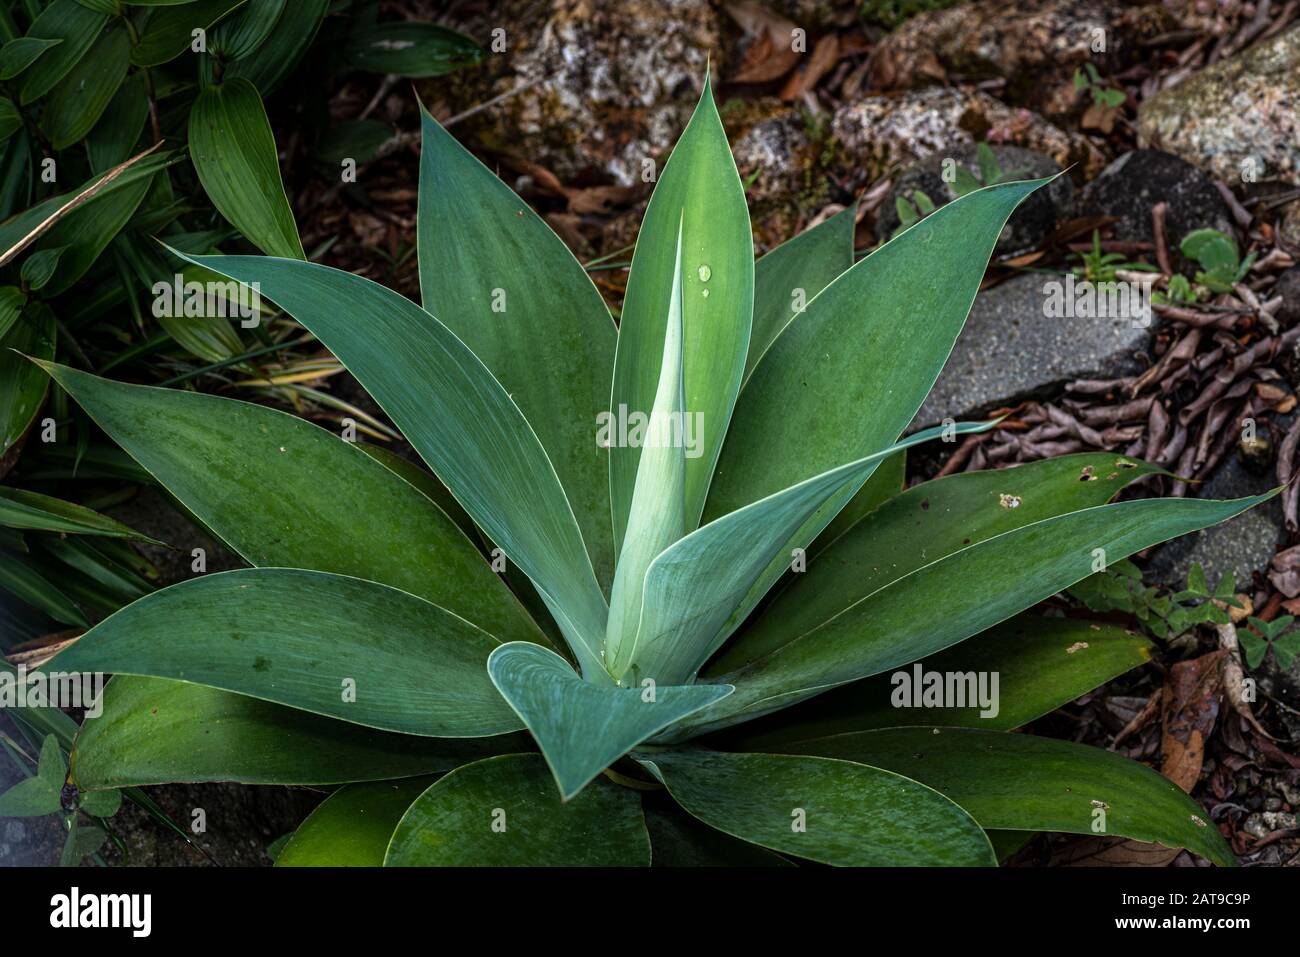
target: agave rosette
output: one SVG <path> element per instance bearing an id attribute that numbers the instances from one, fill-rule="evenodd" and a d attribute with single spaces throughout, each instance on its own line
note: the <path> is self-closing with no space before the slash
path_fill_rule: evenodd
<path id="1" fill-rule="evenodd" d="M 208 780 L 339 786 L 287 843 L 280 863 L 509 864 L 787 863 L 791 858 L 839 864 L 991 864 L 1026 831 L 1098 831 L 1157 842 L 1230 864 L 1229 849 L 1189 796 L 1151 770 L 1108 752 L 1011 731 L 1149 658 L 1149 644 L 1119 628 L 1022 614 L 1109 561 L 1234 516 L 1258 500 L 1111 500 L 1152 466 L 1111 454 L 1076 455 L 1004 471 L 952 475 L 902 491 L 902 449 L 941 430 L 903 435 L 953 347 L 1006 218 L 1043 180 L 999 184 L 963 195 L 854 264 L 852 209 L 755 261 L 744 193 L 707 83 L 706 92 L 656 184 L 637 242 L 619 325 L 573 255 L 530 208 L 426 114 L 417 237 L 422 307 L 369 280 L 298 259 L 193 255 L 190 262 L 251 285 L 316 335 L 362 383 L 436 475 L 282 412 L 225 398 L 114 382 L 50 363 L 42 364 L 87 414 L 252 568 L 196 577 L 143 598 L 89 630 L 49 667 L 111 672 L 101 716 L 87 721 L 74 742 L 73 777 L 82 790 Z M 955 706 L 924 711 L 888 707 L 890 673 L 919 662 L 953 671 L 997 673 L 1003 701 L 994 716 Z M 679 429 L 628 441 L 627 410 Z M 948 425 L 944 438 L 988 426 Z"/>

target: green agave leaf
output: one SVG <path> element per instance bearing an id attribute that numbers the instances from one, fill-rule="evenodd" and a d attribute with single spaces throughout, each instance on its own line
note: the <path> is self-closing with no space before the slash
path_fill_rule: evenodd
<path id="1" fill-rule="evenodd" d="M 560 801 L 545 762 L 537 755 L 517 754 L 485 759 L 446 774 L 413 803 L 394 832 L 384 863 L 389 866 L 649 866 L 650 846 L 637 792 L 600 779 L 568 803 Z"/>
<path id="2" fill-rule="evenodd" d="M 454 522 L 472 543 L 482 542 L 481 534 L 468 515 L 443 484 L 428 471 L 387 448 L 366 442 L 357 442 L 356 447 L 391 471 L 425 495 Z"/>
<path id="3" fill-rule="evenodd" d="M 256 85 L 238 77 L 202 90 L 191 111 L 188 125 L 190 156 L 204 188 L 216 208 L 252 242 L 269 255 L 297 259 L 306 258 L 280 176 L 276 144 Z"/>
<path id="4" fill-rule="evenodd" d="M 269 37 L 249 55 L 225 65 L 223 76 L 227 80 L 239 77 L 249 80 L 265 95 L 275 88 L 300 61 L 313 41 L 329 7 L 329 0 L 293 0 L 287 2 Z"/>
<path id="5" fill-rule="evenodd" d="M 815 556 L 886 501 L 901 494 L 905 490 L 907 456 L 905 449 L 883 461 L 849 501 L 826 526 L 806 551 L 809 559 Z"/>
<path id="6" fill-rule="evenodd" d="M 748 750 L 770 750 L 786 743 L 848 732 L 914 725 L 921 720 L 935 726 L 1009 730 L 1019 728 L 1151 659 L 1151 642 L 1114 624 L 1024 614 L 908 667 L 849 684 L 757 723 L 768 727 L 745 728 L 743 746 Z M 985 714 L 976 694 L 967 696 L 968 707 L 920 707 L 927 674 L 950 675 L 997 675 L 995 714 Z"/>
<path id="7" fill-rule="evenodd" d="M 103 13 L 92 11 L 74 0 L 54 0 L 33 22 L 27 34 L 27 39 L 57 41 L 57 45 L 51 47 L 34 63 L 25 69 L 20 94 L 21 104 L 27 105 L 49 92 L 85 55 L 109 19 Z"/>
<path id="8" fill-rule="evenodd" d="M 8 81 L 19 75 L 41 56 L 47 50 L 63 42 L 61 37 L 47 39 L 29 36 L 14 39 L 0 47 L 0 81 Z"/>
<path id="9" fill-rule="evenodd" d="M 434 781 L 428 776 L 399 781 L 382 781 L 347 785 L 331 794 L 297 829 L 276 859 L 275 867 L 334 867 L 343 866 L 382 867 L 389 842 L 398 824 L 410 806 Z"/>
<path id="10" fill-rule="evenodd" d="M 95 789 L 175 783 L 230 781 L 248 784 L 321 785 L 400 778 L 442 772 L 488 755 L 527 747 L 525 735 L 456 740 L 419 737 L 384 732 L 196 684 L 162 679 L 119 676 L 110 680 L 103 691 L 101 715 L 88 717 L 77 734 L 72 763 L 74 780 L 81 789 Z"/>
<path id="11" fill-rule="evenodd" d="M 988 830 L 986 833 L 992 845 L 999 864 L 1003 864 L 1013 855 L 1024 847 L 1035 836 L 1035 832 L 1027 831 L 1005 830 Z"/>
<path id="12" fill-rule="evenodd" d="M 356 448 L 311 423 L 266 407 L 215 396 L 118 383 L 48 363 L 43 367 L 83 407 L 93 420 L 210 529 L 253 565 L 295 567 L 365 578 L 398 588 L 438 604 L 501 640 L 546 640 L 463 532 L 425 496 Z"/>
<path id="13" fill-rule="evenodd" d="M 183 257 L 243 283 L 260 282 L 264 293 L 320 338 L 363 384 L 484 531 L 534 581 L 588 675 L 598 678 L 604 671 L 600 656 L 607 607 L 564 491 L 535 433 L 505 390 L 462 341 L 436 319 L 392 291 L 360 277 L 318 265 L 283 259 L 229 256 Z M 338 309 L 339 301 L 351 304 L 346 312 Z"/>
<path id="14" fill-rule="evenodd" d="M 1219 865 L 1232 866 L 1235 858 L 1206 812 L 1174 784 L 1143 765 L 1111 752 L 1059 740 L 1003 732 L 925 727 L 890 729 L 834 736 L 791 746 L 789 750 L 835 758 L 865 761 L 917 779 L 955 800 L 986 828 L 1114 835 L 1189 850 Z"/>
<path id="15" fill-rule="evenodd" d="M 359 579 L 305 570 L 264 568 L 216 573 L 174 585 L 140 599 L 98 624 L 52 660 L 50 668 L 181 679 L 384 730 L 433 737 L 484 737 L 517 730 L 520 723 L 495 693 L 483 668 L 496 639 L 442 608 L 395 588 Z"/>
<path id="16" fill-rule="evenodd" d="M 54 314 L 45 306 L 26 309 L 0 340 L 0 458 L 27 432 L 44 401 L 48 388 L 48 381 L 23 355 L 52 358 L 55 350 L 56 324 Z"/>
<path id="17" fill-rule="evenodd" d="M 245 0 L 195 0 L 185 4 L 152 4 L 165 7 L 152 12 L 132 53 L 132 63 L 142 67 L 152 67 L 168 62 L 192 47 L 194 29 L 207 30 L 231 12 L 243 4 Z"/>
<path id="18" fill-rule="evenodd" d="M 82 506 L 38 493 L 9 487 L 0 487 L 0 524 L 6 527 L 79 534 L 100 535 L 136 539 L 158 545 L 162 544 L 109 517 Z"/>
<path id="19" fill-rule="evenodd" d="M 740 839 L 798 857 L 840 866 L 991 866 L 996 864 L 989 841 L 971 815 L 934 789 L 889 771 L 848 761 L 766 754 L 739 754 L 691 750 L 641 754 L 640 761 L 656 775 L 683 808 L 708 825 Z"/>
<path id="20" fill-rule="evenodd" d="M 622 311 L 610 408 L 613 415 L 651 410 L 659 379 L 659 361 L 677 273 L 674 237 L 681 230 L 684 266 L 683 323 L 685 404 L 699 442 L 698 454 L 687 458 L 685 515 L 688 529 L 697 525 L 736 398 L 749 346 L 754 294 L 754 262 L 750 221 L 744 193 L 706 76 L 703 93 L 693 115 L 664 168 L 648 206 L 636 244 Z M 616 544 L 621 544 L 632 502 L 641 448 L 619 443 L 610 452 L 610 488 Z"/>
<path id="21" fill-rule="evenodd" d="M 1040 183 L 1028 182 L 971 194 L 969 206 L 940 226 L 919 224 L 842 274 L 809 303 L 799 321 L 788 324 L 764 354 L 737 401 L 737 412 L 721 454 L 705 514 L 707 521 L 892 441 L 904 430 L 932 386 L 964 322 L 998 233 L 1018 202 Z M 788 566 L 784 556 L 810 545 L 860 490 L 851 483 L 834 494 L 797 529 L 772 563 L 757 577 L 731 625 L 738 624 L 784 574 Z M 919 317 L 925 317 L 915 336 L 907 326 Z M 943 238 L 936 250 L 930 247 L 936 232 Z M 918 271 L 916 262 L 938 265 Z"/>
<path id="22" fill-rule="evenodd" d="M 375 24 L 352 32 L 343 51 L 343 59 L 350 67 L 371 72 L 417 78 L 439 76 L 482 61 L 487 53 L 471 39 L 457 32 L 432 23 L 408 21 Z"/>
<path id="23" fill-rule="evenodd" d="M 1094 507 L 1047 519 L 997 536 L 922 567 L 861 600 L 812 632 L 733 672 L 710 676 L 736 685 L 736 694 L 683 724 L 730 724 L 787 706 L 833 686 L 876 674 L 934 653 L 978 633 L 1091 575 L 1100 554 L 1110 563 L 1155 544 L 1230 518 L 1269 498 L 1271 494 L 1236 500 L 1147 499 Z M 918 609 L 934 610 L 934 615 L 919 614 Z"/>
<path id="24" fill-rule="evenodd" d="M 683 687 L 609 688 L 584 681 L 560 656 L 538 645 L 516 642 L 497 647 L 488 660 L 488 671 L 495 686 L 534 736 L 558 784 L 562 799 L 568 802 L 609 765 L 660 730 L 731 693 L 728 686 L 706 685 Z"/>
<path id="25" fill-rule="evenodd" d="M 906 428 L 939 374 L 969 311 L 998 235 L 1016 205 L 1046 180 L 1037 180 L 990 187 L 953 201 L 847 270 L 809 301 L 798 321 L 787 324 L 756 365 L 738 401 L 705 511 L 706 519 L 717 517 L 893 442 Z"/>
<path id="26" fill-rule="evenodd" d="M 514 401 L 537 434 L 567 494 L 601 584 L 607 591 L 615 570 L 608 481 L 608 453 L 595 440 L 601 414 L 608 409 L 616 334 L 609 310 L 587 274 L 564 243 L 526 203 L 422 110 L 418 250 L 422 304 L 474 352 Z"/>
<path id="27" fill-rule="evenodd" d="M 803 574 L 793 576 L 787 585 L 714 662 L 710 670 L 735 670 L 814 630 L 869 595 L 923 567 L 946 558 L 970 546 L 1048 518 L 1106 503 L 1130 482 L 1161 469 L 1111 453 L 1086 453 L 1027 464 L 1010 470 L 993 470 L 956 474 L 918 485 L 892 499 L 832 544 Z"/>
<path id="28" fill-rule="evenodd" d="M 651 793 L 643 794 L 643 811 L 652 849 L 652 864 L 656 867 L 793 867 L 792 863 L 779 855 L 759 846 L 737 839 L 705 825 L 670 801 L 657 802 Z"/>
<path id="29" fill-rule="evenodd" d="M 808 302 L 842 273 L 853 266 L 855 222 L 857 207 L 855 202 L 843 211 L 782 244 L 758 260 L 755 266 L 753 326 L 744 372 L 746 381 L 763 354 L 788 323 L 801 315 Z"/>
<path id="30" fill-rule="evenodd" d="M 637 678 L 649 677 L 667 685 L 681 683 L 693 677 L 716 650 L 729 632 L 723 627 L 734 615 L 762 570 L 779 557 L 784 543 L 829 497 L 848 483 L 856 485 L 881 461 L 902 448 L 934 438 L 942 427 L 912 435 L 899 444 L 815 477 L 697 529 L 656 557 L 646 574 L 645 595 L 639 631 L 630 659 Z M 960 433 L 973 432 L 988 428 L 990 424 L 965 424 L 955 427 Z"/>
<path id="31" fill-rule="evenodd" d="M 638 466 L 628 519 L 610 595 L 610 611 L 605 638 L 606 667 L 616 676 L 621 676 L 628 666 L 634 651 L 643 602 L 643 590 L 647 569 L 655 557 L 686 534 L 685 498 L 687 461 L 683 430 L 685 403 L 683 383 L 682 300 L 681 287 L 682 233 L 679 225 L 676 258 L 677 270 L 663 344 L 660 377 Z"/>
<path id="32" fill-rule="evenodd" d="M 42 125 L 54 149 L 63 149 L 83 139 L 92 129 L 125 79 L 130 62 L 130 39 L 124 23 L 116 23 L 105 30 L 89 51 L 51 90 L 44 109 Z"/>

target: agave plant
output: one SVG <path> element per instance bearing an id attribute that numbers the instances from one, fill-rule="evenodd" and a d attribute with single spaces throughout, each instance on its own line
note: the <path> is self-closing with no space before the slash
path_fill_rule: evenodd
<path id="1" fill-rule="evenodd" d="M 284 846 L 280 864 L 640 864 L 678 862 L 991 865 L 1027 831 L 1101 832 L 1186 848 L 1217 863 L 1232 863 L 1226 843 L 1191 799 L 1151 770 L 1109 752 L 1011 731 L 1149 658 L 1149 643 L 1116 627 L 1021 614 L 1112 561 L 1244 511 L 1259 500 L 1110 500 L 1153 467 L 1115 454 L 1077 455 L 1003 471 L 952 475 L 902 491 L 901 449 L 989 426 L 949 424 L 900 440 L 954 345 L 1004 221 L 1041 180 L 981 187 L 946 205 L 854 265 L 851 209 L 755 261 L 745 196 L 707 83 L 698 107 L 657 182 L 638 238 L 618 327 L 584 269 L 536 213 L 425 114 L 417 236 L 422 306 L 361 277 L 295 259 L 187 255 L 188 261 L 259 289 L 325 343 L 368 390 L 436 475 L 282 412 L 221 397 L 113 382 L 45 361 L 42 365 L 96 423 L 253 568 L 197 577 L 146 596 L 99 623 L 55 658 L 49 669 L 113 672 L 99 716 L 84 723 L 72 749 L 71 778 L 81 790 L 209 780 L 338 786 Z M 926 671 L 998 678 L 996 707 L 891 708 L 915 662 Z"/>

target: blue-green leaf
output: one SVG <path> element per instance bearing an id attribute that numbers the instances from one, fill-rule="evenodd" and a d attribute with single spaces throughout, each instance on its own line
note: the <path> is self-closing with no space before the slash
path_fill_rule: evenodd
<path id="1" fill-rule="evenodd" d="M 461 767 L 441 778 L 413 803 L 397 827 L 387 851 L 385 866 L 465 866 L 598 867 L 649 866 L 651 851 L 638 793 L 600 779 L 571 801 L 561 802 L 544 761 L 536 754 L 517 754 L 491 758 Z"/>
<path id="2" fill-rule="evenodd" d="M 505 390 L 465 344 L 435 318 L 391 290 L 357 276 L 311 263 L 263 257 L 183 257 L 244 283 L 259 282 L 263 292 L 318 336 L 363 384 L 493 542 L 534 581 L 586 673 L 598 679 L 604 670 L 600 660 L 607 606 L 564 491 L 535 433 Z"/>
<path id="3" fill-rule="evenodd" d="M 567 246 L 514 191 L 466 150 L 423 110 L 417 231 L 422 305 L 469 347 L 508 392 L 538 436 L 568 496 L 600 583 L 607 591 L 615 569 L 608 480 L 608 451 L 597 444 L 597 424 L 608 406 L 617 332 L 606 304 Z"/>
<path id="4" fill-rule="evenodd" d="M 674 236 L 682 234 L 684 381 L 686 409 L 700 440 L 699 452 L 687 461 L 685 514 L 688 529 L 697 525 L 739 388 L 750 339 L 754 289 L 754 258 L 749 216 L 742 187 L 706 76 L 705 87 L 698 105 L 660 177 L 646 211 L 633 256 L 621 319 L 611 407 L 612 413 L 647 413 L 652 407 L 659 379 L 661 349 L 677 275 Z M 617 444 L 610 452 L 610 487 L 616 543 L 620 543 L 628 521 L 641 448 Z"/>
<path id="5" fill-rule="evenodd" d="M 583 681 L 561 657 L 537 645 L 515 641 L 498 647 L 491 655 L 487 666 L 493 682 L 533 735 L 553 773 L 563 799 L 567 801 L 582 790 L 602 770 L 643 741 L 682 718 L 725 697 L 732 690 L 725 685 L 665 686 L 652 684 L 636 688 L 612 688 Z"/>
<path id="6" fill-rule="evenodd" d="M 853 866 L 992 866 L 996 864 L 988 839 L 970 814 L 935 790 L 898 774 L 849 761 L 767 754 L 737 754 L 693 750 L 644 753 L 639 759 L 658 776 L 681 806 L 708 825 L 739 838 L 784 853 L 829 864 Z"/>
<path id="7" fill-rule="evenodd" d="M 220 688 L 378 729 L 432 737 L 484 737 L 516 730 L 520 725 L 487 678 L 484 666 L 495 639 L 436 605 L 395 589 L 364 580 L 303 570 L 271 568 L 221 572 L 174 585 L 140 599 L 98 624 L 52 660 L 51 668 L 178 679 Z"/>

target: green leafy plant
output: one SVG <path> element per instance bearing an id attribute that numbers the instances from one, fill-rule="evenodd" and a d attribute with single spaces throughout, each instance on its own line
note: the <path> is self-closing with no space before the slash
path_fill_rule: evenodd
<path id="1" fill-rule="evenodd" d="M 1165 304 L 1194 304 L 1200 298 L 1197 290 L 1186 277 L 1180 274 L 1174 274 L 1168 278 L 1167 288 L 1166 292 L 1154 291 L 1153 296 L 1153 301 Z"/>
<path id="2" fill-rule="evenodd" d="M 985 142 L 979 142 L 976 147 L 976 160 L 979 171 L 977 175 L 961 164 L 956 164 L 953 183 L 951 187 L 955 195 L 960 197 L 984 187 L 1007 183 L 1023 178 L 1027 172 L 1027 168 L 1019 167 L 1004 169 L 1001 165 L 991 147 Z"/>
<path id="3" fill-rule="evenodd" d="M 1238 629 L 1238 636 L 1245 654 L 1247 665 L 1252 669 L 1259 668 L 1270 648 L 1278 666 L 1282 670 L 1289 670 L 1300 651 L 1300 628 L 1294 627 L 1294 616 L 1280 616 L 1269 623 L 1252 616 L 1248 618 L 1249 629 Z"/>
<path id="4" fill-rule="evenodd" d="M 986 142 L 980 142 L 976 147 L 976 160 L 979 171 L 978 175 L 962 164 L 956 164 L 953 181 L 949 185 L 954 197 L 960 197 L 987 186 L 1009 183 L 1023 176 L 1027 171 L 1022 168 L 1003 169 L 992 149 Z M 895 198 L 895 205 L 900 224 L 891 234 L 892 238 L 933 212 L 936 207 L 932 199 L 922 190 L 914 189 L 907 197 L 901 196 Z"/>
<path id="5" fill-rule="evenodd" d="M 925 192 L 919 189 L 912 190 L 909 197 L 899 196 L 895 198 L 895 206 L 899 221 L 899 225 L 891 235 L 891 239 L 896 237 L 901 233 L 932 213 L 937 208 L 933 201 Z"/>
<path id="6" fill-rule="evenodd" d="M 1089 251 L 1073 253 L 1080 261 L 1080 265 L 1073 267 L 1072 271 L 1079 279 L 1090 282 L 1115 282 L 1118 270 L 1148 272 L 1155 270 L 1149 264 L 1129 262 L 1123 253 L 1104 253 L 1101 248 L 1100 232 L 1094 229 L 1092 238 L 1093 248 Z"/>
<path id="7" fill-rule="evenodd" d="M 1136 617 L 1152 636 L 1164 640 L 1172 640 L 1203 624 L 1226 624 L 1230 619 L 1226 606 L 1241 607 L 1235 598 L 1235 576 L 1228 572 L 1213 589 L 1209 588 L 1203 568 L 1194 563 L 1189 570 L 1186 588 L 1176 592 L 1144 585 L 1141 570 L 1130 561 L 1123 560 L 1069 588 L 1069 594 L 1094 612 L 1121 611 Z"/>
<path id="8" fill-rule="evenodd" d="M 1196 261 L 1202 268 L 1195 273 L 1195 281 L 1215 293 L 1232 293 L 1234 284 L 1241 282 L 1247 275 L 1256 258 L 1253 252 L 1241 260 L 1235 239 L 1217 230 L 1206 228 L 1192 231 L 1181 241 L 1180 248 L 1184 256 Z"/>
<path id="9" fill-rule="evenodd" d="M 859 9 L 859 15 L 864 22 L 881 26 L 892 30 L 916 15 L 927 12 L 946 9 L 955 5 L 959 0 L 864 0 Z"/>
<path id="10" fill-rule="evenodd" d="M 1095 66 L 1090 63 L 1085 63 L 1083 68 L 1076 69 L 1072 79 L 1075 91 L 1086 91 L 1096 106 L 1113 109 L 1123 105 L 1127 95 L 1121 90 L 1108 87 Z"/>
<path id="11" fill-rule="evenodd" d="M 1084 129 L 1093 128 L 1107 134 L 1111 132 L 1123 106 L 1127 99 L 1127 95 L 1124 90 L 1108 86 L 1092 63 L 1085 63 L 1083 68 L 1076 70 L 1073 76 L 1073 85 L 1076 92 L 1085 92 L 1091 101 L 1080 120 L 1080 124 Z"/>
<path id="12" fill-rule="evenodd" d="M 480 61 L 484 52 L 472 40 L 431 23 L 379 22 L 376 2 L 327 4 L 326 0 L 208 0 L 178 3 L 33 0 L 0 7 L 0 412 L 0 478 L 25 486 L 22 494 L 57 492 L 45 477 L 60 469 L 88 482 L 96 479 L 88 420 L 55 389 L 20 354 L 56 360 L 93 371 L 128 370 L 160 381 L 231 385 L 299 409 L 325 409 L 352 417 L 370 436 L 393 437 L 358 410 L 301 380 L 341 369 L 336 362 L 294 359 L 293 350 L 305 344 L 299 327 L 267 310 L 250 333 L 219 316 L 151 315 L 149 290 L 180 272 L 154 239 L 196 254 L 247 241 L 268 254 L 306 258 L 280 177 L 276 147 L 263 101 L 280 86 L 318 41 L 336 50 L 341 68 L 412 77 L 439 75 Z M 0 608 L 0 650 L 49 632 L 51 623 L 85 627 L 88 615 L 103 615 L 151 590 L 152 569 L 133 553 L 102 537 L 65 539 L 66 530 L 6 522 L 17 510 L 0 504 L 0 525 L 21 531 L 0 536 L 0 589 L 20 601 Z M 335 177 L 344 158 L 360 162 L 376 149 L 372 123 L 369 144 L 327 132 L 328 142 L 357 151 L 331 157 Z M 50 430 L 77 433 L 80 443 L 70 463 L 51 463 Z M 65 513 L 82 507 L 45 493 L 39 511 Z M 27 462 L 18 461 L 43 407 L 43 442 L 28 442 Z M 185 281 L 212 278 L 189 266 Z"/>
<path id="13" fill-rule="evenodd" d="M 1106 832 L 1186 848 L 1223 865 L 1232 853 L 1192 799 L 1153 771 L 1112 753 L 1011 731 L 1147 659 L 1148 642 L 1119 628 L 1021 614 L 1089 575 L 1097 548 L 1113 559 L 1234 516 L 1265 498 L 1110 500 L 1154 467 L 1115 454 L 1081 454 L 998 472 L 956 474 L 902 490 L 901 450 L 921 441 L 979 431 L 989 423 L 930 429 L 899 441 L 953 346 L 1005 220 L 1040 181 L 993 185 L 957 199 L 854 265 L 852 208 L 755 261 L 743 190 L 707 83 L 704 95 L 657 182 L 636 243 L 618 328 L 586 273 L 538 215 L 425 114 L 417 234 L 422 305 L 363 278 L 294 258 L 184 255 L 190 262 L 260 289 L 323 341 L 385 409 L 434 474 L 284 413 L 218 396 L 125 384 L 41 359 L 38 363 L 118 444 L 254 567 L 193 578 L 144 597 L 99 623 L 53 658 L 50 669 L 111 672 L 100 715 L 83 723 L 73 749 L 73 785 L 86 792 L 176 780 L 340 785 L 282 848 L 276 864 L 611 864 L 694 862 L 993 865 L 1001 831 L 1096 832 L 1100 805 Z M 999 673 L 1007 707 L 889 707 L 894 674 L 919 665 Z"/>
<path id="14" fill-rule="evenodd" d="M 34 772 L 30 768 L 33 759 L 20 749 L 17 743 L 0 735 L 0 745 L 25 777 L 0 795 L 0 817 L 40 817 L 56 815 L 61 819 L 66 836 L 60 859 L 60 865 L 72 866 L 99 851 L 110 836 L 103 826 L 107 819 L 116 814 L 122 803 L 120 792 L 113 790 L 73 793 L 78 802 L 65 807 L 66 759 L 55 735 L 47 734 L 42 741 Z"/>

